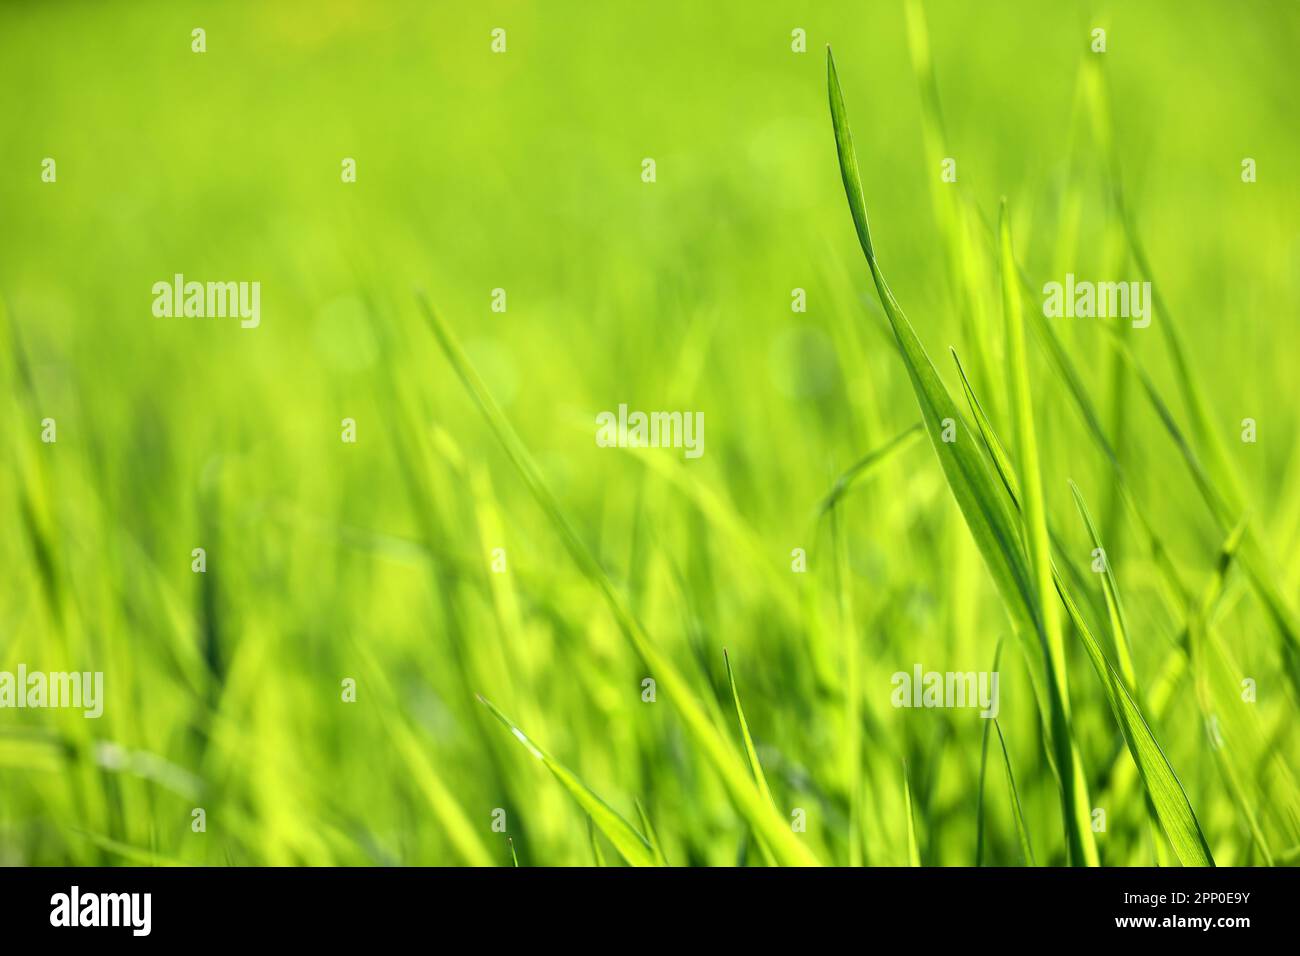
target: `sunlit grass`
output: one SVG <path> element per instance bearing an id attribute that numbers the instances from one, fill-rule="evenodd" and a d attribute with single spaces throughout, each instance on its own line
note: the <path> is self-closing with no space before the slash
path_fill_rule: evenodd
<path id="1" fill-rule="evenodd" d="M 104 670 L 107 702 L 99 721 L 69 711 L 0 709 L 0 863 L 348 865 L 1293 865 L 1300 860 L 1297 716 L 1300 477 L 1293 378 L 1297 190 L 1281 170 L 1300 145 L 1287 99 L 1297 13 L 1280 4 L 1247 25 L 1217 4 L 1151 3 L 1111 12 L 1107 54 L 1089 52 L 1090 10 L 960 3 L 698 4 L 679 0 L 647 7 L 499 3 L 453 18 L 432 5 L 71 8 L 10 3 L 0 13 L 0 209 L 0 668 Z M 1064 271 L 1154 283 L 1152 327 L 1044 317 L 1041 286 Z M 177 273 L 263 283 L 261 327 L 150 315 L 150 283 Z M 619 405 L 704 412 L 706 453 L 597 447 L 594 416 Z M 891 706 L 891 675 L 913 669 L 1001 672 L 1001 713 Z M 1218 41 L 1214 75 L 1186 67 L 1185 45 Z M 203 16 L 210 52 L 189 53 L 189 31 Z M 490 53 L 489 29 L 509 29 L 509 53 Z M 1239 180 L 1243 156 L 1259 159 L 1259 182 Z M 357 157 L 357 183 L 339 181 L 343 156 Z M 44 156 L 58 158 L 58 182 L 40 182 Z M 657 159 L 657 182 L 640 181 L 642 158 Z M 1258 421 L 1258 442 L 1241 442 L 1242 419 Z M 827 42 L 840 69 L 828 92 Z"/>

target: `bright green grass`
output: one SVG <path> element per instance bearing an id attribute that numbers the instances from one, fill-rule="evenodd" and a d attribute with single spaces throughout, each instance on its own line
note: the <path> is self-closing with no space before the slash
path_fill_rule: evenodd
<path id="1" fill-rule="evenodd" d="M 933 2 L 538 4 L 6 4 L 0 11 L 0 669 L 102 669 L 109 699 L 98 722 L 63 711 L 0 710 L 0 863 L 622 865 L 1293 864 L 1300 860 L 1300 640 L 1300 421 L 1294 401 L 1295 305 L 1300 299 L 1300 138 L 1290 101 L 1300 14 L 1290 5 L 1163 1 L 1129 5 Z M 1070 271 L 1083 278 L 1151 279 L 1159 303 L 1150 329 L 1041 316 L 1041 285 Z M 993 727 L 969 710 L 894 709 L 889 677 L 901 669 L 983 671 L 996 657 L 1002 709 Z M 174 275 L 262 282 L 262 324 L 152 317 L 150 285 Z M 705 412 L 706 454 L 597 448 L 595 414 L 618 407 Z M 837 134 L 828 111 L 826 44 L 838 64 Z M 1108 53 L 1087 51 L 1092 27 L 1108 29 Z M 956 446 L 938 440 L 942 417 L 960 422 Z M 358 183 L 339 182 L 341 158 L 357 158 Z M 208 30 L 208 53 L 189 52 L 193 27 Z M 957 158 L 958 182 L 939 181 L 943 157 Z M 207 549 L 208 573 L 190 572 L 192 548 Z M 508 29 L 508 53 L 488 50 L 496 26 Z M 340 442 L 341 419 L 357 420 L 358 443 Z M 1258 183 L 1240 182 L 1244 156 L 1257 159 Z M 807 30 L 807 54 L 790 52 L 792 28 Z M 45 156 L 57 159 L 58 183 L 39 181 Z M 657 159 L 657 183 L 640 181 L 642 158 Z M 39 441 L 45 417 L 57 419 L 58 443 Z M 1244 417 L 1257 419 L 1258 442 L 1239 440 Z M 792 289 L 807 290 L 808 312 L 791 312 Z"/>

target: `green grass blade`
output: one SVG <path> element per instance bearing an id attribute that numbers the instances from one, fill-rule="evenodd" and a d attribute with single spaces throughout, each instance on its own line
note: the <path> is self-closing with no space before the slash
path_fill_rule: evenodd
<path id="1" fill-rule="evenodd" d="M 1138 684 L 1132 660 L 1128 625 L 1109 553 L 1105 549 L 1090 512 L 1077 485 L 1071 480 L 1069 484 L 1078 511 L 1085 525 L 1094 548 L 1101 550 L 1103 557 L 1103 569 L 1101 573 L 1103 591 L 1112 629 L 1113 642 L 1120 671 L 1130 691 L 1137 697 Z"/>
<path id="2" fill-rule="evenodd" d="M 1180 861 L 1186 866 L 1197 865 L 1214 866 L 1210 849 L 1183 788 L 1135 702 L 1125 686 L 1122 678 L 1107 658 L 1059 577 L 1057 581 L 1058 591 L 1098 676 L 1162 827 Z"/>
<path id="3" fill-rule="evenodd" d="M 923 425 L 917 423 L 896 436 L 880 447 L 873 450 L 854 464 L 839 477 L 829 492 L 818 506 L 817 517 L 821 518 L 846 495 L 859 486 L 882 465 L 907 448 L 923 433 Z"/>
<path id="4" fill-rule="evenodd" d="M 1208 845 L 1183 790 L 1122 678 L 1108 660 L 1070 594 L 1059 569 L 1052 567 L 1055 588 L 1066 608 L 1088 656 L 1101 680 L 1112 709 L 1149 797 L 1152 809 L 1180 859 L 1187 865 L 1213 865 Z M 1005 461 L 1005 452 L 986 419 L 980 417 L 981 427 L 990 429 L 983 435 L 996 458 Z M 966 382 L 967 391 L 973 407 L 978 408 L 978 400 Z"/>
<path id="5" fill-rule="evenodd" d="M 773 799 L 754 745 L 743 710 L 728 653 L 724 647 L 723 653 L 727 674 L 746 755 L 755 781 L 763 797 L 776 813 L 776 805 Z M 759 840 L 760 849 L 768 865 L 776 865 L 765 844 Z"/>
<path id="6" fill-rule="evenodd" d="M 964 394 L 981 438 L 998 475 L 1016 511 L 1020 510 L 1020 493 L 1019 482 L 1008 454 L 996 435 L 990 422 L 967 376 L 955 349 L 950 349 L 961 380 Z"/>
<path id="7" fill-rule="evenodd" d="M 1061 657 L 1053 654 L 1053 643 L 1039 615 L 1039 589 L 1029 571 L 1017 521 L 968 432 L 952 443 L 942 440 L 943 421 L 962 422 L 961 415 L 889 287 L 878 264 L 869 229 L 859 170 L 834 61 L 828 48 L 828 83 L 831 114 L 843 183 L 859 242 L 869 265 L 872 277 L 896 338 L 931 439 L 957 503 L 1012 618 L 1024 631 L 1037 633 L 1051 661 L 1049 679 L 1052 745 L 1061 775 L 1061 791 L 1066 832 L 1074 862 L 1092 864 L 1097 862 L 1096 848 L 1087 819 L 1086 785 L 1070 731 Z"/>
<path id="8" fill-rule="evenodd" d="M 659 685 L 673 688 L 668 697 L 692 740 L 716 772 L 741 816 L 760 834 L 780 865 L 817 866 L 820 862 L 761 795 L 739 757 L 709 717 L 707 709 L 689 690 L 689 684 L 674 663 L 655 647 L 602 567 L 574 530 L 542 478 L 532 458 L 473 367 L 450 328 L 422 294 L 418 299 L 442 350 L 564 544 L 572 560 L 599 591 L 620 630 L 642 662 L 656 675 Z"/>
<path id="9" fill-rule="evenodd" d="M 1033 397 L 1029 377 L 1023 314 L 1006 205 L 1003 201 L 999 225 L 999 257 L 1006 328 L 1008 369 L 1016 439 L 1019 456 L 1025 540 L 1049 676 L 1047 684 L 1053 745 L 1062 779 L 1063 813 L 1073 863 L 1099 866 L 1100 861 L 1091 827 L 1087 786 L 1072 733 L 1064 642 L 1054 590 L 1052 561 L 1033 412 Z"/>
<path id="10" fill-rule="evenodd" d="M 641 826 L 653 850 L 659 866 L 669 866 L 668 862 L 648 814 L 639 798 L 634 801 Z"/>
<path id="11" fill-rule="evenodd" d="M 985 784 L 987 765 L 990 720 L 983 723 L 981 738 L 981 753 L 977 795 L 976 828 L 976 851 L 975 864 L 977 868 L 983 866 L 984 852 L 984 839 L 986 822 L 985 803 Z M 1002 650 L 1002 640 L 999 639 L 996 646 L 991 672 L 997 672 Z"/>
<path id="12" fill-rule="evenodd" d="M 607 866 L 603 850 L 600 848 L 596 833 L 595 823 L 589 814 L 587 818 L 589 843 L 592 851 L 593 860 L 596 867 L 603 867 Z"/>
<path id="13" fill-rule="evenodd" d="M 995 717 L 992 721 L 995 728 L 1003 757 L 1014 821 L 1024 863 L 1029 866 L 1037 866 L 1025 821 L 1020 797 L 1004 737 L 999 723 Z"/>
<path id="14" fill-rule="evenodd" d="M 1223 533 L 1227 533 L 1240 518 L 1233 503 L 1217 484 L 1180 428 L 1176 419 L 1150 378 L 1122 339 L 1115 337 L 1114 342 L 1131 370 L 1138 379 L 1163 425 L 1181 454 L 1194 482 Z M 1300 654 L 1300 627 L 1293 612 L 1282 597 L 1273 572 L 1253 534 L 1247 531 L 1238 559 L 1282 641 L 1283 650 L 1292 654 Z M 1300 693 L 1300 677 L 1292 667 L 1286 671 Z"/>
<path id="15" fill-rule="evenodd" d="M 658 866 L 660 862 L 651 842 L 588 787 L 575 775 L 534 742 L 503 713 L 485 697 L 477 697 L 533 756 L 542 762 L 582 808 L 630 866 Z"/>
<path id="16" fill-rule="evenodd" d="M 990 350 L 992 317 L 985 304 L 986 261 L 981 249 L 971 241 L 971 213 L 960 189 L 933 174 L 926 177 L 948 269 L 953 304 L 959 318 L 966 343 L 973 358 L 978 379 L 987 386 L 994 381 L 995 362 Z M 903 5 L 908 47 L 921 103 L 920 115 L 926 167 L 929 171 L 938 169 L 943 158 L 953 154 L 943 118 L 937 73 L 934 66 L 926 18 L 920 0 L 908 0 Z"/>
<path id="17" fill-rule="evenodd" d="M 914 808 L 909 776 L 905 762 L 903 768 L 904 797 L 906 816 L 908 865 L 912 867 L 921 867 L 921 863 L 914 816 Z"/>
<path id="18" fill-rule="evenodd" d="M 1086 75 L 1088 102 L 1097 136 L 1108 164 L 1114 204 L 1134 260 L 1140 273 L 1151 283 L 1153 323 L 1159 326 L 1198 445 L 1207 452 L 1208 465 L 1203 471 L 1197 461 L 1192 474 L 1213 511 L 1226 504 L 1228 513 L 1243 511 L 1242 483 L 1218 429 L 1214 427 L 1205 392 L 1192 366 L 1178 326 L 1164 300 L 1139 233 L 1135 215 L 1125 200 L 1104 73 L 1091 62 Z M 1281 640 L 1283 653 L 1292 659 L 1286 673 L 1300 694 L 1300 674 L 1295 665 L 1300 653 L 1300 619 L 1284 597 L 1274 567 L 1253 534 L 1248 534 L 1238 558 Z M 1218 515 L 1221 533 L 1227 533 L 1236 520 L 1235 514 Z M 1183 455 L 1191 467 L 1196 456 Z M 1173 421 L 1160 413 L 1168 429 Z M 1155 398 L 1154 390 L 1148 387 L 1148 396 Z"/>
<path id="19" fill-rule="evenodd" d="M 969 428 L 960 429 L 955 442 L 944 442 L 942 436 L 945 421 L 964 426 L 963 416 L 946 390 L 911 325 L 890 290 L 878 264 L 869 229 L 857 161 L 833 57 L 828 48 L 828 83 L 831 115 L 843 183 L 857 236 L 901 353 L 928 432 L 951 489 L 997 587 L 1013 617 L 1021 625 L 1034 626 L 1029 581 L 1013 518 L 997 490 L 979 451 L 969 439 Z"/>
<path id="20" fill-rule="evenodd" d="M 378 710 L 389 738 L 404 759 L 406 774 L 425 798 L 448 840 L 466 864 L 478 867 L 496 866 L 495 856 L 478 836 L 479 829 L 473 825 L 450 787 L 441 777 L 429 756 L 427 746 L 398 714 L 395 694 L 384 669 L 368 645 L 358 640 L 354 645 L 365 666 L 368 675 L 385 705 Z"/>
<path id="21" fill-rule="evenodd" d="M 1180 860 L 1186 865 L 1214 865 L 1209 849 L 1186 795 L 1123 680 L 1105 656 L 1073 599 L 1058 569 L 1052 567 L 1054 583 L 1090 659 L 1097 672 L 1151 801 L 1153 810 Z M 1005 454 L 985 419 L 981 425 L 990 429 L 984 437 L 994 451 L 995 460 L 999 455 L 1005 462 Z M 979 406 L 967 382 L 966 386 L 974 408 Z"/>
<path id="22" fill-rule="evenodd" d="M 842 510 L 831 510 L 829 522 L 838 613 L 837 622 L 843 649 L 842 664 L 842 683 L 844 698 L 844 731 L 842 739 L 845 785 L 848 790 L 848 808 L 849 866 L 860 866 L 863 862 L 864 848 L 861 841 L 863 776 L 861 667 L 859 639 L 854 624 L 853 592 L 850 578 L 847 535 L 843 529 L 844 515 Z"/>

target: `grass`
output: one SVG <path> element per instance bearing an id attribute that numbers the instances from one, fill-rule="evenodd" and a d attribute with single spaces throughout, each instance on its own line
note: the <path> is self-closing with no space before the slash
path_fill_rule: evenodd
<path id="1" fill-rule="evenodd" d="M 1300 858 L 1297 631 L 1300 460 L 1290 366 L 1297 189 L 1284 166 L 1300 145 L 1286 102 L 1297 13 L 1280 5 L 1241 23 L 1219 4 L 1156 2 L 1109 14 L 1110 52 L 1094 56 L 1083 9 L 948 2 L 704 5 L 674 1 L 643 10 L 493 3 L 451 20 L 425 4 L 369 8 L 151 5 L 95 12 L 13 4 L 0 11 L 0 106 L 12 129 L 0 147 L 0 568 L 0 668 L 103 670 L 107 699 L 99 721 L 69 711 L 0 709 L 0 864 L 621 866 L 1294 865 Z M 1069 271 L 1085 279 L 1151 279 L 1156 298 L 1152 328 L 1043 316 L 1041 286 Z M 263 282 L 262 327 L 151 316 L 149 285 L 175 274 Z M 597 447 L 594 418 L 619 405 L 705 412 L 706 453 Z M 928 670 L 1000 673 L 1000 712 L 892 706 L 892 675 Z M 1214 75 L 1182 66 L 1205 35 L 1217 37 Z M 207 21 L 209 53 L 188 52 L 196 17 Z M 489 30 L 508 28 L 509 53 L 490 53 Z M 338 181 L 342 156 L 358 158 L 358 182 Z M 58 158 L 58 183 L 39 181 L 43 156 Z M 1259 182 L 1240 181 L 1241 157 L 1259 160 Z M 1258 442 L 1239 440 L 1244 417 L 1258 420 Z M 793 27 L 806 29 L 808 53 L 790 51 Z M 340 442 L 341 419 L 355 419 L 358 442 Z M 639 179 L 645 156 L 659 162 L 654 185 Z"/>

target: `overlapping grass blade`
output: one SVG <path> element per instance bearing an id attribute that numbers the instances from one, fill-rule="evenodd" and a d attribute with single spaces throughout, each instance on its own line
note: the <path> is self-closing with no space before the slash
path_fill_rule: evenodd
<path id="1" fill-rule="evenodd" d="M 607 865 L 605 859 L 604 853 L 599 844 L 596 834 L 595 824 L 590 815 L 587 818 L 589 842 L 595 867 L 603 867 Z"/>
<path id="2" fill-rule="evenodd" d="M 1221 534 L 1230 531 L 1244 507 L 1241 481 L 1209 411 L 1210 407 L 1200 380 L 1193 369 L 1185 343 L 1155 277 L 1133 213 L 1124 196 L 1104 74 L 1096 64 L 1089 64 L 1085 89 L 1096 133 L 1109 167 L 1113 201 L 1137 269 L 1151 283 L 1153 323 L 1160 328 L 1198 447 L 1207 453 L 1205 467 L 1186 451 L 1192 447 L 1177 432 L 1173 419 L 1157 408 L 1163 422 L 1180 447 L 1199 488 L 1218 521 Z M 1287 659 L 1287 675 L 1300 693 L 1300 619 L 1283 596 L 1274 565 L 1267 558 L 1259 541 L 1249 531 L 1238 558 L 1282 642 L 1282 650 Z M 1153 403 L 1159 396 L 1146 380 L 1144 386 Z M 1130 354 L 1129 365 L 1136 370 L 1140 368 Z"/>
<path id="3" fill-rule="evenodd" d="M 975 867 L 983 867 L 984 851 L 984 839 L 986 822 L 985 803 L 985 786 L 989 739 L 989 723 L 986 719 L 983 724 L 981 736 L 981 753 L 977 795 L 976 826 L 976 846 Z M 998 639 L 990 672 L 997 672 L 1002 650 L 1002 640 Z"/>
<path id="4" fill-rule="evenodd" d="M 1119 674 L 1107 658 L 1058 575 L 1057 588 L 1101 683 L 1162 827 L 1180 861 L 1185 865 L 1214 865 L 1212 854 L 1186 794 L 1166 757 Z"/>
<path id="5" fill-rule="evenodd" d="M 1098 865 L 1100 861 L 1090 824 L 1087 786 L 1070 724 L 1070 710 L 1064 642 L 1057 605 L 1053 595 L 1053 569 L 1034 420 L 1025 341 L 1023 307 L 1020 297 L 1007 210 L 1004 200 L 999 221 L 999 258 L 1007 343 L 1008 374 L 1020 469 L 1021 505 L 1027 554 L 1034 583 L 1034 596 L 1048 671 L 1047 687 L 1053 746 L 1063 789 L 1063 807 L 1072 860 L 1075 864 Z"/>
<path id="6" fill-rule="evenodd" d="M 1135 765 L 1147 790 L 1152 808 L 1181 861 L 1187 864 L 1212 865 L 1209 849 L 1186 795 L 1123 680 L 1106 657 L 1070 593 L 1059 569 L 1053 564 L 1052 571 L 1055 588 L 1066 608 L 1088 656 L 1100 678 Z M 996 461 L 1006 463 L 1006 454 L 987 420 L 980 416 L 980 427 Z M 1014 500 L 1018 492 L 1011 477 L 1003 476 L 1008 483 L 1008 493 Z M 978 400 L 966 382 L 967 391 L 974 408 L 979 408 Z"/>
<path id="7" fill-rule="evenodd" d="M 869 229 L 858 166 L 833 57 L 828 48 L 828 90 L 832 120 L 843 183 L 858 239 L 897 341 L 928 430 L 951 489 L 1012 619 L 1023 631 L 1037 634 L 1051 660 L 1053 648 L 1040 616 L 1038 591 L 1023 549 L 1017 521 L 968 432 L 951 443 L 942 439 L 943 426 L 964 421 L 887 283 L 878 264 Z M 1068 698 L 1061 691 L 1064 664 L 1051 665 L 1050 695 L 1052 743 L 1061 777 L 1062 806 L 1071 859 L 1078 863 L 1097 863 L 1096 849 L 1087 820 L 1086 786 L 1070 730 L 1067 710 Z"/>
<path id="8" fill-rule="evenodd" d="M 425 798 L 451 844 L 465 863 L 472 866 L 485 867 L 495 865 L 494 856 L 480 838 L 478 828 L 472 825 L 468 816 L 449 786 L 443 780 L 430 759 L 426 747 L 393 707 L 396 696 L 383 668 L 368 645 L 358 640 L 353 646 L 365 665 L 367 676 L 386 705 L 378 710 L 389 737 L 404 759 L 407 773 Z"/>
<path id="9" fill-rule="evenodd" d="M 1101 553 L 1102 568 L 1101 575 L 1103 591 L 1112 630 L 1112 640 L 1120 671 L 1130 691 L 1138 698 L 1138 684 L 1132 660 L 1128 624 L 1118 586 L 1112 566 L 1109 553 L 1105 549 L 1090 512 L 1077 485 L 1071 480 L 1069 484 L 1078 511 L 1085 525 L 1094 548 Z"/>
<path id="10" fill-rule="evenodd" d="M 1004 736 L 999 723 L 995 717 L 992 721 L 997 734 L 1003 759 L 1013 816 L 1024 863 L 1030 866 L 1037 866 L 1025 821 L 1021 802 Z"/>
<path id="11" fill-rule="evenodd" d="M 639 798 L 634 801 L 641 827 L 652 848 L 659 866 L 669 866 L 668 862 L 647 811 Z"/>
<path id="12" fill-rule="evenodd" d="M 655 647 L 602 567 L 570 525 L 532 458 L 469 361 L 450 328 L 422 294 L 418 299 L 440 347 L 564 544 L 573 561 L 599 591 L 624 637 L 663 687 L 673 688 L 668 697 L 690 736 L 719 777 L 738 811 L 763 839 L 781 865 L 820 865 L 816 857 L 766 801 L 725 738 L 710 720 L 706 708 L 694 696 L 678 667 Z"/>
<path id="13" fill-rule="evenodd" d="M 880 447 L 875 449 L 856 462 L 839 477 L 831 489 L 818 506 L 817 517 L 821 518 L 846 495 L 859 486 L 882 465 L 907 448 L 923 433 L 922 423 L 917 423 L 899 434 Z"/>
<path id="14" fill-rule="evenodd" d="M 574 799 L 627 862 L 631 866 L 661 866 L 660 859 L 649 839 L 640 832 L 588 787 L 575 775 L 534 742 L 492 703 L 480 695 L 478 698 L 533 756 L 542 762 Z"/>
<path id="15" fill-rule="evenodd" d="M 724 647 L 723 653 L 730 687 L 746 756 L 755 781 L 763 797 L 772 807 L 775 813 L 775 805 L 751 736 L 741 703 L 728 653 Z M 768 865 L 774 865 L 775 862 L 765 844 L 760 839 L 759 843 L 760 849 Z"/>
<path id="16" fill-rule="evenodd" d="M 928 184 L 948 268 L 952 298 L 979 380 L 987 386 L 994 382 L 995 359 L 989 347 L 995 340 L 990 328 L 992 320 L 983 294 L 986 283 L 985 260 L 979 248 L 970 241 L 972 214 L 962 193 L 953 182 L 945 182 L 940 176 L 930 175 L 924 178 Z M 928 27 L 921 0 L 907 0 L 904 6 L 907 41 L 921 103 L 920 117 L 927 170 L 937 170 L 944 159 L 953 155 L 943 117 L 937 74 L 931 53 Z"/>
<path id="17" fill-rule="evenodd" d="M 1108 660 L 1071 595 L 1059 569 L 1053 564 L 1052 571 L 1055 588 L 1065 606 L 1106 693 L 1136 767 L 1147 789 L 1152 809 L 1180 860 L 1186 865 L 1213 865 L 1209 849 L 1187 797 L 1122 678 Z M 1006 462 L 1005 452 L 987 420 L 980 418 L 981 428 L 989 429 L 984 436 L 997 461 Z M 978 400 L 965 383 L 974 408 L 978 408 Z M 1014 500 L 1017 492 L 1011 483 L 1007 488 Z"/>
<path id="18" fill-rule="evenodd" d="M 964 418 L 946 390 L 913 329 L 888 286 L 878 264 L 869 229 L 856 156 L 833 58 L 828 48 L 828 80 L 830 107 L 842 178 L 857 236 L 901 353 L 928 432 L 951 489 L 999 591 L 1017 624 L 1035 627 L 1029 579 L 1013 518 L 994 485 L 985 463 L 969 437 L 969 427 L 952 442 L 942 440 L 945 423 L 964 427 Z"/>

